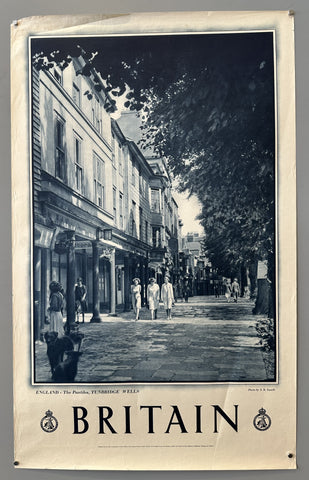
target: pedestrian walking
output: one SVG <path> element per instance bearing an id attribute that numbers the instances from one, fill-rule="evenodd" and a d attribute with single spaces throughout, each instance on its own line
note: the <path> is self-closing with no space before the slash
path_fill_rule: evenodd
<path id="1" fill-rule="evenodd" d="M 147 296 L 149 308 L 151 315 L 152 320 L 157 319 L 157 311 L 159 307 L 160 291 L 159 285 L 156 282 L 155 278 L 150 278 L 149 280 L 149 284 L 147 288 Z"/>
<path id="2" fill-rule="evenodd" d="M 227 300 L 228 304 L 230 301 L 232 292 L 231 283 L 230 279 L 227 279 L 225 283 L 225 296 Z"/>
<path id="3" fill-rule="evenodd" d="M 235 303 L 237 303 L 240 292 L 240 286 L 238 282 L 237 278 L 234 278 L 232 285 L 232 292 L 233 298 Z"/>
<path id="4" fill-rule="evenodd" d="M 131 287 L 132 304 L 135 315 L 136 322 L 139 318 L 139 314 L 141 307 L 141 290 L 140 279 L 138 278 L 134 278 Z"/>
<path id="5" fill-rule="evenodd" d="M 183 290 L 183 285 L 182 280 L 183 279 L 179 278 L 177 284 L 177 295 L 179 299 L 181 299 L 182 303 L 184 301 Z"/>
<path id="6" fill-rule="evenodd" d="M 49 286 L 50 292 L 49 302 L 50 324 L 50 331 L 57 332 L 58 334 L 58 339 L 64 336 L 63 316 L 62 312 L 64 303 L 64 298 L 62 293 L 63 289 L 62 285 L 58 282 L 52 281 Z"/>
<path id="7" fill-rule="evenodd" d="M 183 289 L 183 298 L 184 298 L 186 303 L 188 303 L 188 299 L 190 291 L 189 283 L 188 279 L 186 279 L 184 280 Z"/>
<path id="8" fill-rule="evenodd" d="M 171 312 L 172 306 L 174 302 L 173 286 L 172 285 L 169 281 L 169 277 L 165 276 L 163 286 L 162 284 L 161 293 L 161 300 L 163 301 L 167 316 L 167 319 L 171 319 Z"/>
<path id="9" fill-rule="evenodd" d="M 214 283 L 214 290 L 215 298 L 219 298 L 220 295 L 219 290 L 219 284 L 217 280 L 215 280 Z"/>
<path id="10" fill-rule="evenodd" d="M 87 310 L 87 305 L 86 301 L 87 291 L 86 285 L 83 284 L 82 279 L 80 276 L 77 280 L 77 284 L 75 286 L 75 305 L 76 317 L 76 321 L 79 322 L 79 314 L 83 315 L 82 316 L 82 321 L 84 324 L 85 317 L 85 313 Z"/>

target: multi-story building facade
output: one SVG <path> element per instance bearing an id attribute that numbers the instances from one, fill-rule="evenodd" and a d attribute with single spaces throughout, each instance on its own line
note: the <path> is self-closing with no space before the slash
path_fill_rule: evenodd
<path id="1" fill-rule="evenodd" d="M 33 225 L 34 293 L 35 333 L 37 339 L 44 324 L 48 304 L 50 280 L 57 280 L 63 285 L 66 296 L 66 311 L 68 322 L 73 322 L 75 318 L 75 305 L 74 290 L 77 277 L 81 276 L 88 289 L 87 303 L 94 322 L 100 321 L 100 312 L 115 314 L 117 308 L 129 309 L 131 304 L 130 287 L 133 276 L 141 277 L 144 301 L 149 273 L 148 269 L 149 255 L 153 242 L 150 186 L 154 176 L 153 171 L 134 142 L 126 140 L 117 122 L 113 121 L 106 108 L 110 101 L 102 83 L 100 91 L 95 91 L 92 77 L 76 75 L 80 65 L 75 61 L 63 71 L 57 68 L 50 72 L 33 70 L 32 85 L 32 105 Z"/>
<path id="2" fill-rule="evenodd" d="M 168 273 L 174 283 L 176 282 L 179 268 L 179 221 L 178 206 L 172 194 L 172 182 L 168 167 L 165 159 L 153 154 L 152 150 L 148 149 L 143 152 L 143 155 L 151 169 L 153 175 L 149 178 L 151 218 L 150 225 L 151 241 L 152 247 L 149 253 L 149 274 L 155 278 L 160 286 L 162 284 L 164 275 Z M 141 138 L 140 122 L 135 113 L 124 113 L 118 121 L 126 136 L 137 143 Z"/>
<path id="3" fill-rule="evenodd" d="M 197 232 L 190 232 L 182 237 L 181 243 L 180 264 L 181 277 L 188 277 L 190 283 L 191 295 L 206 295 L 210 294 L 210 286 L 213 279 L 210 279 L 211 267 L 203 251 L 202 243 L 205 237 Z"/>

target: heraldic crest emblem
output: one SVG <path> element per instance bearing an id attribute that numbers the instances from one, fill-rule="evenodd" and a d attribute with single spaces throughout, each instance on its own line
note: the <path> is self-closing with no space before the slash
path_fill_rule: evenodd
<path id="1" fill-rule="evenodd" d="M 57 429 L 58 425 L 58 420 L 53 416 L 53 412 L 49 410 L 48 409 L 45 413 L 45 415 L 41 420 L 40 425 L 43 431 L 47 432 L 48 433 L 54 432 Z"/>
<path id="2" fill-rule="evenodd" d="M 253 422 L 255 428 L 261 431 L 264 431 L 268 429 L 271 425 L 271 418 L 266 414 L 266 410 L 262 407 L 259 411 L 258 415 L 255 416 Z"/>

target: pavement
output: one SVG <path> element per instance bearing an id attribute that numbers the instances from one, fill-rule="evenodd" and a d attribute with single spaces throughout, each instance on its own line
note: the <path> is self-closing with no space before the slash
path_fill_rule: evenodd
<path id="1" fill-rule="evenodd" d="M 236 303 L 227 303 L 225 297 L 190 297 L 188 303 L 176 303 L 172 310 L 172 320 L 167 320 L 163 304 L 160 304 L 157 320 L 151 320 L 150 312 L 144 307 L 141 311 L 140 319 L 135 322 L 133 311 L 120 314 L 116 317 L 101 315 L 102 323 L 90 323 L 91 315 L 87 313 L 85 323 L 79 324 L 79 330 L 85 335 L 81 348 L 83 354 L 80 358 L 75 383 L 111 383 L 176 382 L 180 383 L 191 382 L 259 382 L 268 380 L 262 353 L 255 327 L 257 317 L 252 314 L 253 302 L 242 298 Z M 40 383 L 48 383 L 52 381 L 46 351 L 46 344 L 36 341 L 35 350 L 35 382 Z"/>

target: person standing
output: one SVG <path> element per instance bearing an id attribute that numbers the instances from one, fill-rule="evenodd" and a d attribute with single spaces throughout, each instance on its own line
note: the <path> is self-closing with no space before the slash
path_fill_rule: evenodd
<path id="1" fill-rule="evenodd" d="M 50 331 L 58 332 L 58 339 L 64 336 L 63 316 L 62 313 L 64 301 L 63 294 L 60 292 L 64 290 L 62 286 L 59 282 L 53 281 L 49 284 L 50 294 L 49 301 L 50 323 Z"/>
<path id="2" fill-rule="evenodd" d="M 232 294 L 235 302 L 237 303 L 240 292 L 240 286 L 238 282 L 237 278 L 234 278 L 232 285 Z"/>
<path id="3" fill-rule="evenodd" d="M 231 283 L 230 279 L 227 279 L 225 285 L 225 289 L 226 289 L 225 293 L 225 297 L 226 297 L 228 303 L 230 302 L 232 290 L 231 287 Z"/>
<path id="4" fill-rule="evenodd" d="M 220 294 L 219 296 L 219 284 L 218 280 L 215 280 L 214 283 L 214 290 L 215 298 L 219 298 Z"/>
<path id="5" fill-rule="evenodd" d="M 149 284 L 147 288 L 147 297 L 148 301 L 149 309 L 151 313 L 151 318 L 152 320 L 157 319 L 157 310 L 159 307 L 160 290 L 159 286 L 156 282 L 155 278 L 150 278 L 149 280 Z"/>
<path id="6" fill-rule="evenodd" d="M 79 321 L 79 313 L 83 314 L 82 315 L 82 321 L 84 324 L 85 314 L 85 313 L 87 309 L 86 299 L 87 293 L 87 289 L 85 285 L 83 284 L 82 279 L 80 276 L 77 280 L 77 284 L 75 286 L 75 308 L 77 316 L 77 321 Z"/>
<path id="7" fill-rule="evenodd" d="M 163 301 L 167 316 L 167 319 L 171 319 L 171 312 L 172 306 L 174 302 L 173 286 L 172 285 L 169 281 L 169 277 L 165 276 L 163 286 L 162 284 L 161 293 L 161 300 Z"/>
<path id="8" fill-rule="evenodd" d="M 136 322 L 139 318 L 139 314 L 141 307 L 141 290 L 140 279 L 138 278 L 134 278 L 131 287 L 132 304 L 135 315 Z"/>
<path id="9" fill-rule="evenodd" d="M 189 282 L 187 278 L 185 278 L 183 286 L 183 298 L 184 298 L 186 303 L 188 303 L 189 291 Z"/>

